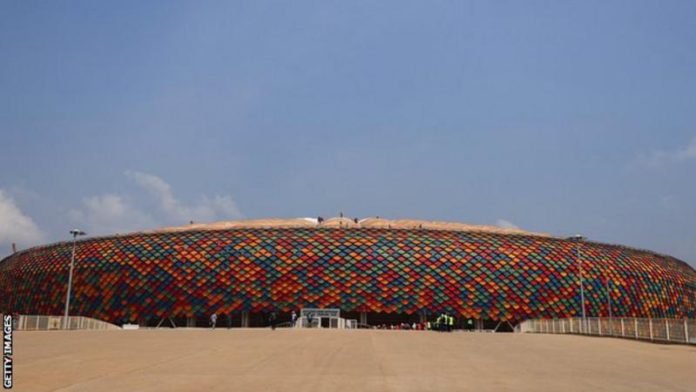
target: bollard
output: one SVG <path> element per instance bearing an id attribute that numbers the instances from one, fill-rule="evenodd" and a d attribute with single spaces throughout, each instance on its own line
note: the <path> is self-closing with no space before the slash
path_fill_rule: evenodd
<path id="1" fill-rule="evenodd" d="M 652 318 L 649 318 L 649 323 L 650 337 L 651 342 L 653 339 L 653 327 Z"/>
<path id="2" fill-rule="evenodd" d="M 668 319 L 665 319 L 666 337 L 667 341 L 670 341 L 670 337 L 669 324 Z"/>

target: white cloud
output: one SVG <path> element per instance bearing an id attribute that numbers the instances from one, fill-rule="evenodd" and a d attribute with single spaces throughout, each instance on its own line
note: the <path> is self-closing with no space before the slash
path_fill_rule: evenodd
<path id="1" fill-rule="evenodd" d="M 15 202 L 13 198 L 0 189 L 0 245 L 8 246 L 12 243 L 22 246 L 30 246 L 35 245 L 43 239 L 43 234 L 33 220 L 22 212 Z"/>
<path id="2" fill-rule="evenodd" d="M 496 225 L 499 227 L 507 229 L 519 229 L 519 227 L 513 223 L 507 220 L 503 219 L 499 219 L 496 221 Z"/>
<path id="3" fill-rule="evenodd" d="M 242 216 L 234 200 L 229 195 L 225 196 L 217 195 L 211 198 L 203 195 L 197 203 L 190 205 L 182 204 L 174 195 L 169 184 L 162 179 L 154 175 L 146 173 L 134 171 L 127 171 L 125 174 L 132 179 L 158 201 L 158 207 L 168 221 L 177 224 L 183 224 L 190 221 L 203 222 L 207 222 L 220 219 L 234 219 Z"/>
<path id="4" fill-rule="evenodd" d="M 233 198 L 229 195 L 201 196 L 197 203 L 189 204 L 184 204 L 177 199 L 168 183 L 155 175 L 134 171 L 129 171 L 124 174 L 136 183 L 145 193 L 130 195 L 124 195 L 111 193 L 84 198 L 79 208 L 69 211 L 69 216 L 75 224 L 92 235 L 101 235 L 117 233 L 124 233 L 172 225 L 183 225 L 191 221 L 200 223 L 216 220 L 240 218 L 241 214 Z M 148 209 L 143 207 L 148 201 L 144 198 L 149 198 L 155 201 L 156 207 Z"/>
<path id="5" fill-rule="evenodd" d="M 639 161 L 643 166 L 656 167 L 668 164 L 678 163 L 696 158 L 696 138 L 693 138 L 689 144 L 682 148 L 671 151 L 653 151 L 652 153 L 640 157 Z"/>
<path id="6" fill-rule="evenodd" d="M 69 214 L 73 221 L 81 226 L 79 227 L 86 231 L 91 235 L 99 235 L 117 233 L 123 233 L 151 228 L 156 225 L 155 220 L 148 214 L 142 211 L 133 205 L 120 195 L 112 194 L 104 194 L 106 195 L 88 197 L 84 199 L 81 209 L 70 210 Z"/>

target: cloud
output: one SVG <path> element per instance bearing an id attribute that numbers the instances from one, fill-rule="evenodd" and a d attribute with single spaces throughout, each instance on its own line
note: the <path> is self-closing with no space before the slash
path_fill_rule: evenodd
<path id="1" fill-rule="evenodd" d="M 639 157 L 639 163 L 644 166 L 653 167 L 657 167 L 669 164 L 679 163 L 687 160 L 696 159 L 696 137 L 691 140 L 689 144 L 682 148 L 671 151 L 664 151 L 658 150 L 646 155 Z"/>
<path id="2" fill-rule="evenodd" d="M 496 221 L 496 225 L 499 227 L 507 229 L 519 229 L 519 227 L 513 223 L 507 220 L 503 219 L 499 219 Z"/>
<path id="3" fill-rule="evenodd" d="M 186 223 L 192 220 L 198 222 L 207 222 L 218 219 L 234 219 L 242 216 L 235 202 L 231 196 L 226 196 L 216 195 L 211 198 L 203 195 L 197 203 L 190 205 L 183 205 L 174 195 L 169 184 L 162 179 L 154 175 L 135 171 L 128 171 L 124 174 L 132 179 L 154 198 L 158 202 L 158 206 L 160 210 L 168 219 L 181 224 Z"/>
<path id="4" fill-rule="evenodd" d="M 31 218 L 24 214 L 16 204 L 14 199 L 0 188 L 0 246 L 6 246 L 12 243 L 16 243 L 21 246 L 25 246 L 34 245 L 42 241 L 44 236 L 42 232 Z"/>
<path id="5" fill-rule="evenodd" d="M 156 226 L 156 221 L 147 213 L 139 209 L 122 196 L 115 194 L 106 194 L 99 196 L 94 196 L 85 198 L 80 209 L 71 210 L 69 214 L 73 221 L 80 225 L 80 228 L 92 235 L 98 235 L 136 231 Z"/>
<path id="6" fill-rule="evenodd" d="M 172 225 L 182 225 L 187 224 L 191 221 L 200 222 L 209 222 L 214 220 L 235 219 L 242 216 L 233 198 L 229 195 L 201 196 L 197 202 L 192 204 L 185 204 L 178 200 L 175 196 L 170 185 L 161 178 L 151 174 L 135 171 L 128 171 L 124 174 L 136 183 L 144 192 L 137 192 L 133 195 L 126 195 L 111 193 L 84 198 L 80 207 L 69 211 L 69 216 L 74 223 L 92 235 L 103 235 L 117 233 L 124 233 Z M 155 203 L 155 208 L 147 208 L 143 206 L 153 199 Z"/>

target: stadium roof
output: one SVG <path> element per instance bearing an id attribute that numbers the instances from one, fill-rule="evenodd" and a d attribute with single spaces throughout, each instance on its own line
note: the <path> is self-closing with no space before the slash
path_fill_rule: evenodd
<path id="1" fill-rule="evenodd" d="M 390 220 L 377 217 L 371 217 L 355 221 L 354 219 L 345 217 L 335 217 L 326 219 L 321 222 L 316 218 L 293 218 L 285 219 L 277 218 L 250 220 L 222 221 L 211 223 L 195 223 L 187 225 L 159 228 L 148 232 L 157 233 L 210 230 L 219 230 L 245 228 L 299 228 L 303 227 L 312 228 L 320 227 L 333 228 L 381 228 L 404 229 L 445 230 L 451 231 L 484 232 L 503 234 L 513 234 L 552 237 L 547 234 L 530 232 L 515 228 L 504 228 L 495 226 L 475 225 L 453 222 L 416 220 L 410 219 Z"/>

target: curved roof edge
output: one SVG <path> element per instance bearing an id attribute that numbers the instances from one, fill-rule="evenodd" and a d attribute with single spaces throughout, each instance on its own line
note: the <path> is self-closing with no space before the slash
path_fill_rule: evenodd
<path id="1" fill-rule="evenodd" d="M 453 222 L 404 219 L 392 220 L 376 217 L 371 217 L 359 220 L 345 217 L 335 217 L 326 219 L 321 222 L 316 218 L 265 219 L 225 221 L 201 224 L 193 224 L 161 228 L 143 232 L 147 233 L 160 233 L 194 231 L 209 231 L 248 228 L 299 228 L 303 227 L 312 228 L 324 227 L 329 228 L 381 228 L 404 229 L 443 230 L 452 231 L 483 232 L 501 234 L 513 234 L 552 237 L 550 234 L 530 232 L 521 229 L 509 228 L 503 228 L 495 226 L 475 225 Z"/>

